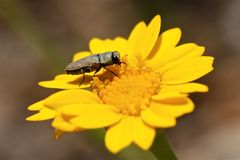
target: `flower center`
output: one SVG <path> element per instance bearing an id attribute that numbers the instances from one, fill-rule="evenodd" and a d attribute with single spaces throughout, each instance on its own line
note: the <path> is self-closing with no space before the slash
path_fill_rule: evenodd
<path id="1" fill-rule="evenodd" d="M 121 67 L 116 65 L 111 66 L 109 70 L 114 70 L 114 73 L 118 72 L 118 77 L 115 76 L 111 79 L 99 80 L 99 78 L 95 77 L 92 84 L 93 92 L 97 94 L 100 98 L 104 104 L 108 104 L 114 106 L 117 112 L 121 113 L 135 116 L 140 114 L 141 110 L 149 106 L 152 95 L 154 95 L 158 93 L 160 89 L 160 76 L 156 73 L 152 72 L 151 69 L 144 67 L 138 68 L 140 67 L 134 67 L 136 68 L 125 66 L 127 65 L 122 64 Z"/>

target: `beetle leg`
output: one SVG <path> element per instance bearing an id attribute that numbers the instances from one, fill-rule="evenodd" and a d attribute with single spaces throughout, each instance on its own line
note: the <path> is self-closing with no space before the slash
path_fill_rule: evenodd
<path id="1" fill-rule="evenodd" d="M 102 67 L 103 66 L 99 66 L 94 73 L 94 77 L 95 77 L 97 72 L 99 72 L 99 71 Z"/>
<path id="2" fill-rule="evenodd" d="M 127 63 L 123 62 L 120 62 L 120 66 L 122 64 L 126 64 L 124 65 L 128 66 Z"/>
<path id="3" fill-rule="evenodd" d="M 85 78 L 85 73 L 83 73 L 83 77 L 80 83 L 79 82 L 79 86 L 84 82 Z"/>
<path id="4" fill-rule="evenodd" d="M 119 78 L 117 74 L 110 70 L 105 67 L 102 67 L 105 69 L 110 72 L 114 75 Z"/>

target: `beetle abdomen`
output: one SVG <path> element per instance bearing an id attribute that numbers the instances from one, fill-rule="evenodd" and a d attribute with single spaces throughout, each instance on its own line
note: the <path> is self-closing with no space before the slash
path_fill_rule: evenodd
<path id="1" fill-rule="evenodd" d="M 77 75 L 78 74 L 82 74 L 94 71 L 97 71 L 93 74 L 95 75 L 102 67 L 104 67 L 115 64 L 120 64 L 120 54 L 116 51 L 112 52 L 105 52 L 101 54 L 94 54 L 73 62 L 68 65 L 65 69 L 66 73 L 69 74 Z"/>
<path id="2" fill-rule="evenodd" d="M 67 75 L 68 74 L 76 75 L 86 73 L 81 70 L 83 69 L 77 69 L 75 70 L 65 70 Z"/>

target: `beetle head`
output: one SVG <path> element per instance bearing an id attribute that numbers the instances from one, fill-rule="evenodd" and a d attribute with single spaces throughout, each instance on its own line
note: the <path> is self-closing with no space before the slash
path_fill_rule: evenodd
<path id="1" fill-rule="evenodd" d="M 114 51 L 113 53 L 112 51 L 111 59 L 112 57 L 112 62 L 115 64 L 119 64 L 120 65 L 121 64 L 120 57 L 120 53 L 118 51 Z"/>

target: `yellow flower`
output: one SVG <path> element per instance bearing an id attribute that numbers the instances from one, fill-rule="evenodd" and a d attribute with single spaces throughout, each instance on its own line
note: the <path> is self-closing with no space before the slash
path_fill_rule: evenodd
<path id="1" fill-rule="evenodd" d="M 32 105 L 27 109 L 40 112 L 26 119 L 30 121 L 39 121 L 53 118 L 52 126 L 57 129 L 57 137 L 63 132 L 72 132 L 87 129 L 106 128 L 105 145 L 111 152 L 116 153 L 126 147 L 133 143 L 146 151 L 151 146 L 155 136 L 155 128 L 166 128 L 176 126 L 176 118 L 185 114 L 193 111 L 194 105 L 188 97 L 189 93 L 196 92 L 208 92 L 208 87 L 202 84 L 192 82 L 213 70 L 212 66 L 213 58 L 206 56 L 202 56 L 204 52 L 204 47 L 191 43 L 184 44 L 177 46 L 181 36 L 181 31 L 178 27 L 165 31 L 159 37 L 160 27 L 160 16 L 156 15 L 148 25 L 143 22 L 138 23 L 131 33 L 128 39 L 118 37 L 113 40 L 101 40 L 94 37 L 90 42 L 90 52 L 82 52 L 75 54 L 73 61 L 80 59 L 93 53 L 102 53 L 108 51 L 118 51 L 121 55 L 121 60 L 127 64 L 109 66 L 108 69 L 114 72 L 117 76 L 103 69 L 93 78 L 93 73 L 87 74 L 86 78 L 83 84 L 79 85 L 83 75 L 66 75 L 64 74 L 56 76 L 54 80 L 41 82 L 39 84 L 44 87 L 51 88 L 68 89 L 56 93 L 43 100 Z M 80 89 L 90 87 L 91 91 Z"/>

